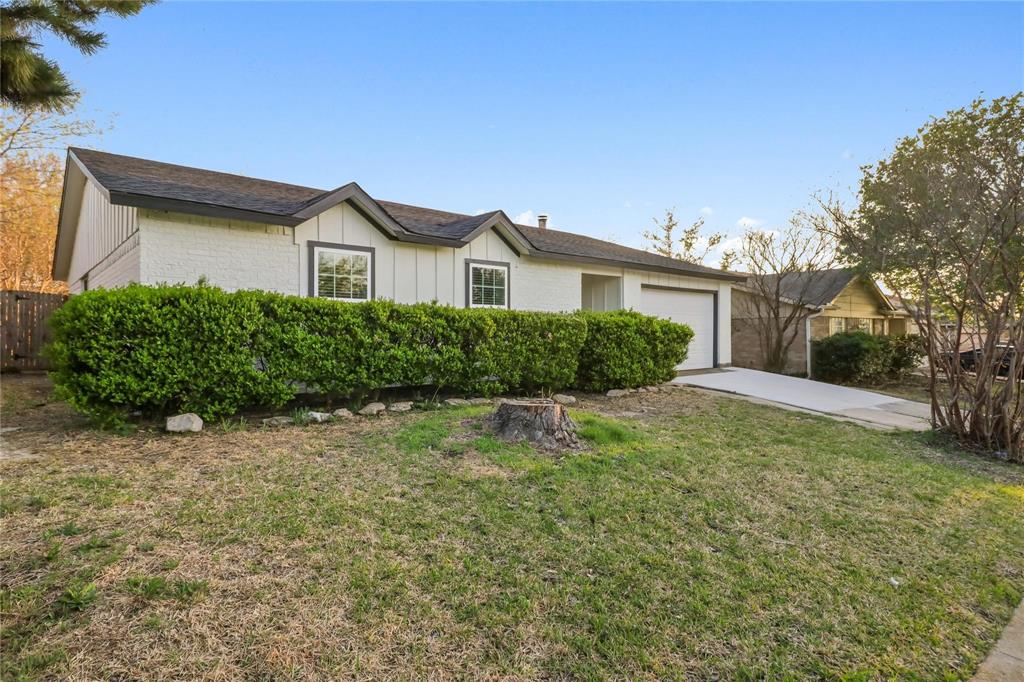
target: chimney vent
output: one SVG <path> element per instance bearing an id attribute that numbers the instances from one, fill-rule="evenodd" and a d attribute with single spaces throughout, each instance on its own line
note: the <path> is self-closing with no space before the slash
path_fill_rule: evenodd
<path id="1" fill-rule="evenodd" d="M 547 229 L 548 214 L 538 214 L 538 227 L 541 229 Z"/>

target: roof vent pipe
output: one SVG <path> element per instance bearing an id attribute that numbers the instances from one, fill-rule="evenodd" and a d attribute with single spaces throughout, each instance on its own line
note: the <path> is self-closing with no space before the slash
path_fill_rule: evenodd
<path id="1" fill-rule="evenodd" d="M 537 218 L 538 220 L 538 227 L 541 229 L 547 229 L 548 214 L 539 214 Z"/>

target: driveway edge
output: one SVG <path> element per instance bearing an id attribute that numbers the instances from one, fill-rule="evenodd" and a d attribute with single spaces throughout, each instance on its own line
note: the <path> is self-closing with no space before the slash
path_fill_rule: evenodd
<path id="1" fill-rule="evenodd" d="M 1016 682 L 1024 679 L 1024 600 L 1022 600 L 995 646 L 979 667 L 972 679 L 975 682 Z"/>

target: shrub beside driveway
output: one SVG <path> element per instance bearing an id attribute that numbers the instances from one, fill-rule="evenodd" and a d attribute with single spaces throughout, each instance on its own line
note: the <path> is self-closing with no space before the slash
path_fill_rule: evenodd
<path id="1" fill-rule="evenodd" d="M 968 677 L 988 652 L 1024 591 L 1024 474 L 1020 468 L 960 455 L 920 436 L 898 435 L 689 391 L 582 399 L 575 414 L 591 450 L 559 459 L 495 441 L 478 428 L 483 406 L 275 429 L 222 424 L 202 433 L 170 437 L 150 430 L 124 437 L 68 425 L 66 408 L 20 395 L 4 377 L 4 424 L 23 428 L 5 435 L 9 446 L 36 457 L 2 463 L 4 530 L 0 542 L 4 622 L 3 677 L 346 677 L 720 677 Z"/>

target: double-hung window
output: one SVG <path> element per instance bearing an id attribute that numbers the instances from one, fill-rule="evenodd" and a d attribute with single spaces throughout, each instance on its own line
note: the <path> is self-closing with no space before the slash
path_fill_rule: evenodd
<path id="1" fill-rule="evenodd" d="M 846 318 L 829 317 L 829 335 L 840 333 L 846 331 Z"/>
<path id="2" fill-rule="evenodd" d="M 312 296 L 351 302 L 367 301 L 372 298 L 373 259 L 371 251 L 337 247 L 314 246 L 312 250 L 313 286 Z"/>
<path id="3" fill-rule="evenodd" d="M 474 308 L 509 308 L 509 283 L 508 279 L 509 271 L 508 265 L 503 264 L 481 263 L 469 262 L 468 267 L 468 306 Z"/>

